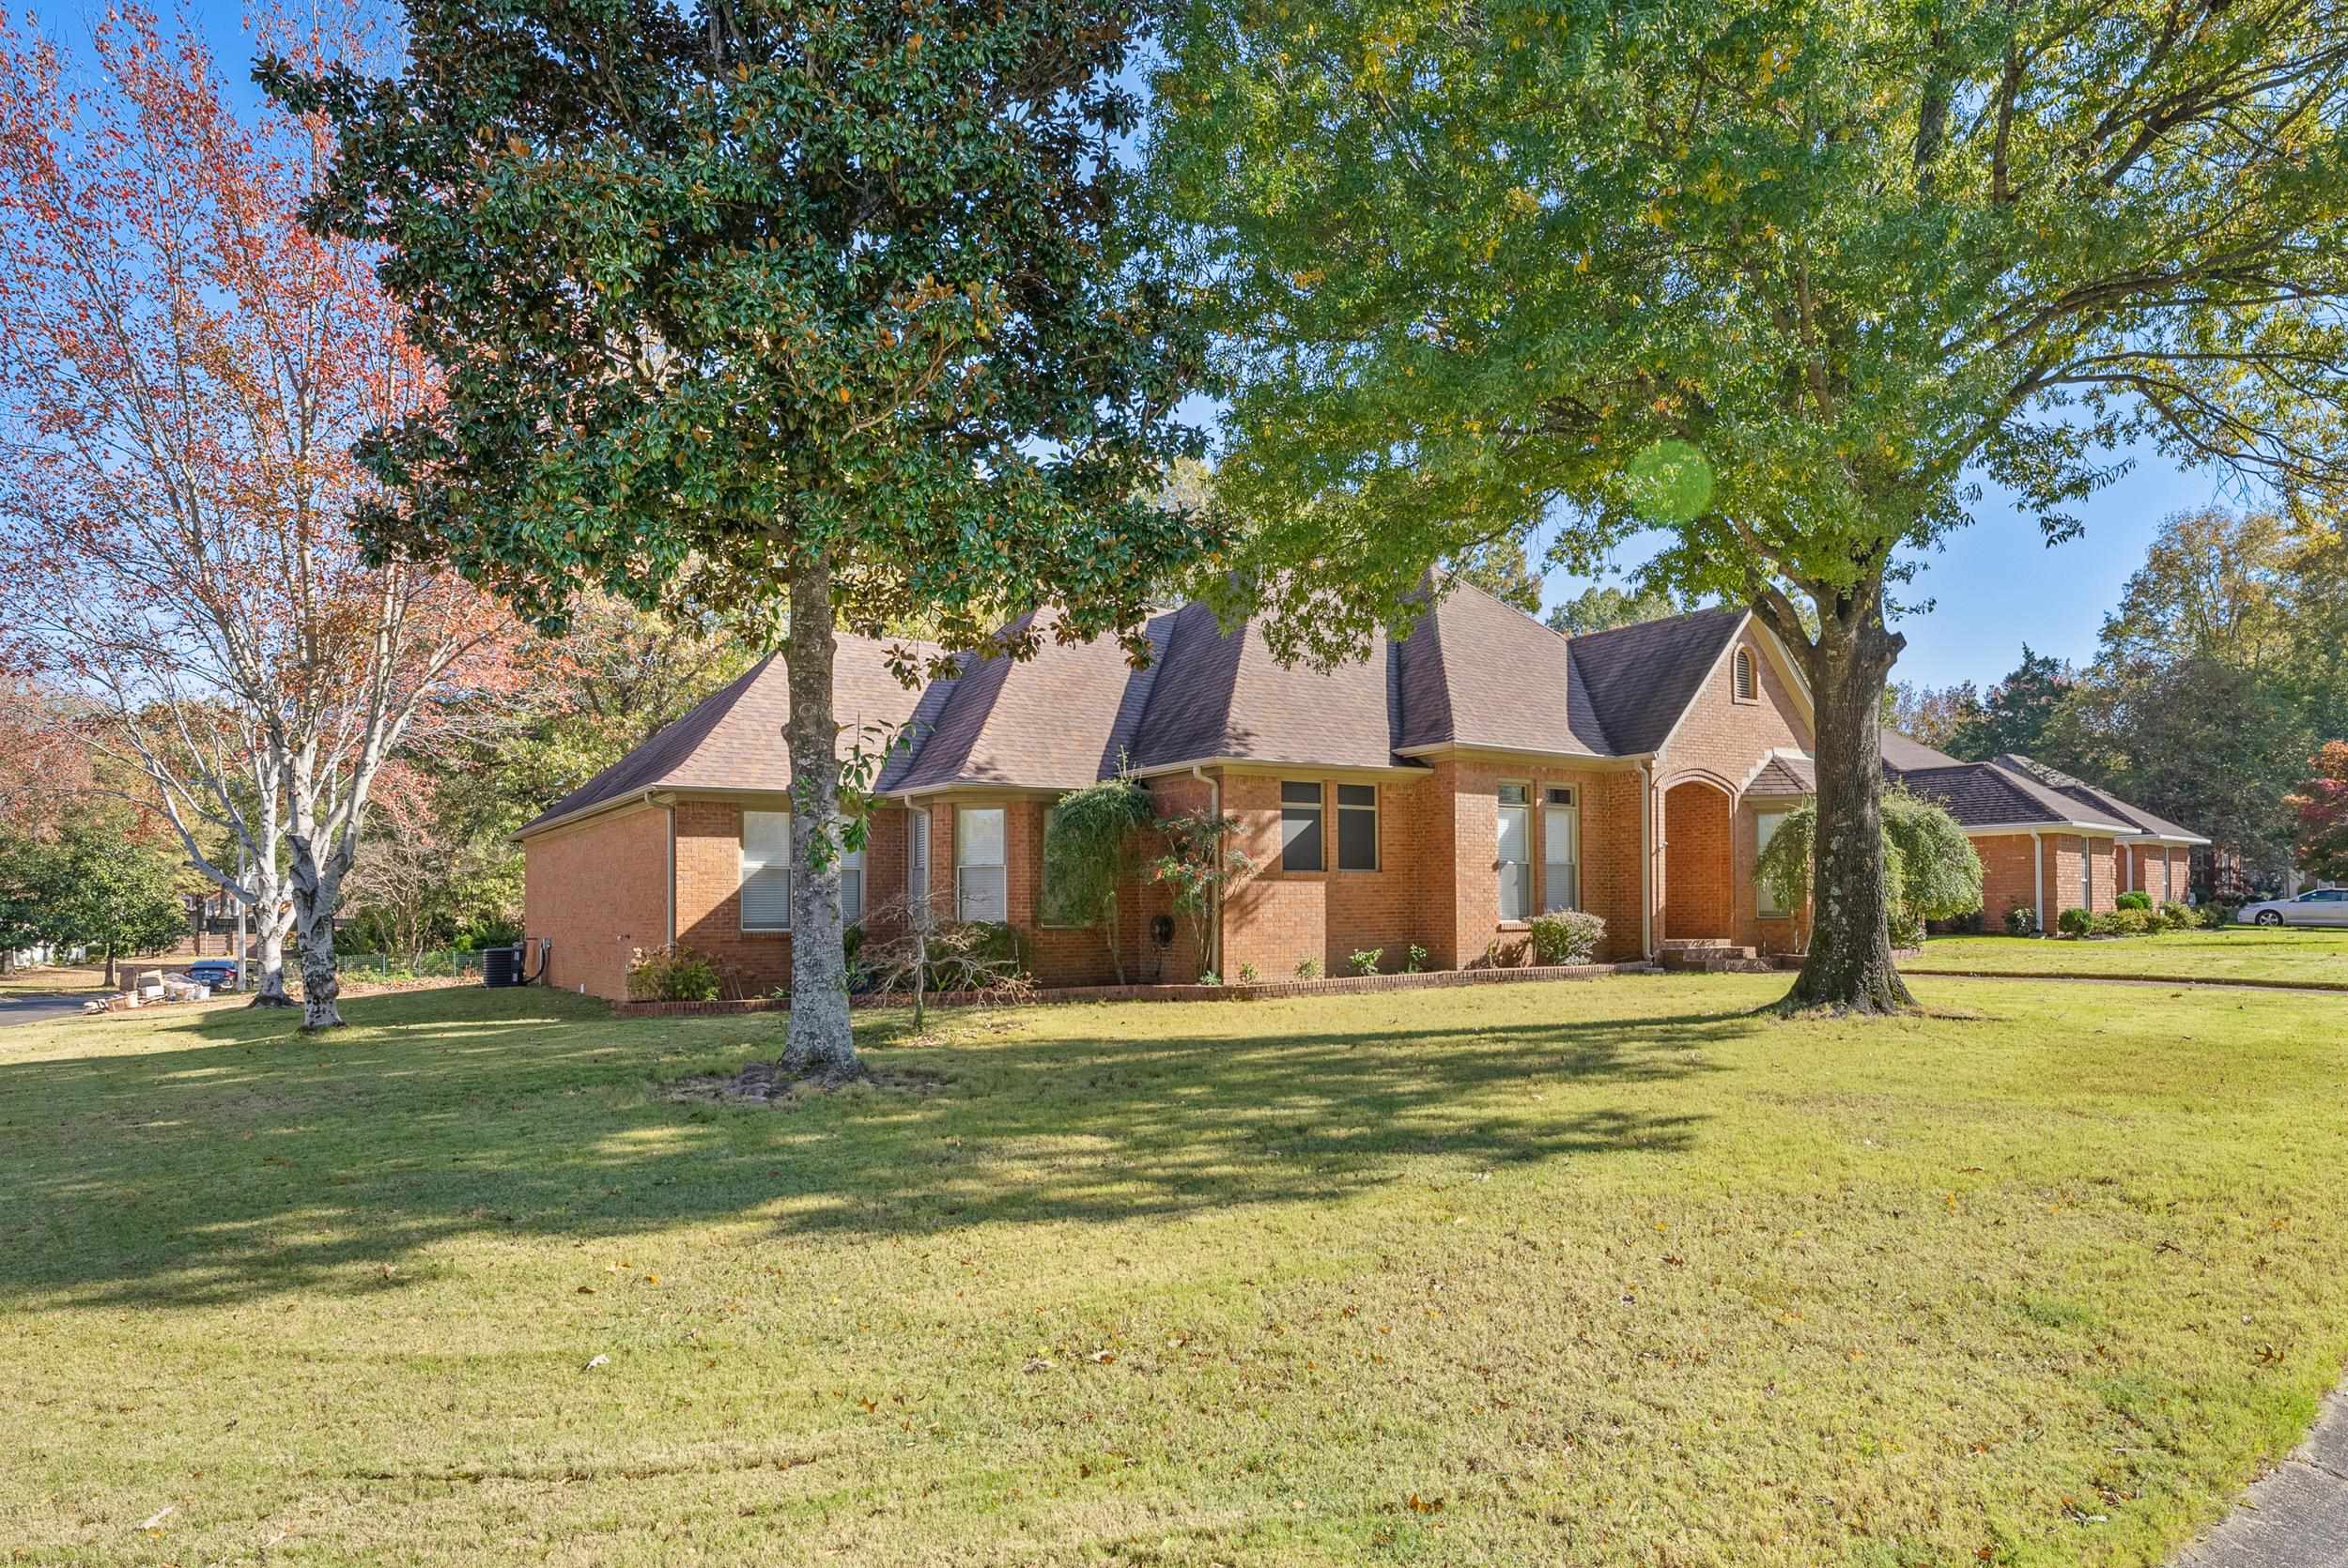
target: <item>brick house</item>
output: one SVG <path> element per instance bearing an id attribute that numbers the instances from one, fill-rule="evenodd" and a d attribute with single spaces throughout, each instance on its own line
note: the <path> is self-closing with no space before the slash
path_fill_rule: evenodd
<path id="1" fill-rule="evenodd" d="M 2041 930 L 2052 930 L 2062 910 L 2077 907 L 2097 912 L 2113 910 L 2122 892 L 2143 891 L 2156 903 L 2186 900 L 2191 853 L 2210 844 L 2207 838 L 2026 756 L 2008 752 L 1985 762 L 1964 762 L 1889 731 L 1882 737 L 1886 774 L 1917 793 L 1939 800 L 1965 827 L 1984 863 L 1984 917 L 1995 929 L 2012 907 L 2029 907 Z"/>
<path id="2" fill-rule="evenodd" d="M 908 691 L 886 669 L 884 642 L 841 637 L 835 691 L 844 746 L 875 726 L 907 730 L 876 783 L 866 848 L 843 870 L 842 908 L 851 921 L 903 906 L 910 889 L 965 918 L 1009 921 L 1028 939 L 1031 969 L 1043 985 L 1104 984 L 1114 977 L 1104 932 L 1051 924 L 1043 885 L 1045 815 L 1058 795 L 1125 770 L 1149 791 L 1156 813 L 1227 812 L 1258 869 L 1230 891 L 1203 953 L 1159 887 L 1135 884 L 1120 897 L 1119 943 L 1130 981 L 1189 981 L 1204 969 L 1285 979 L 1307 961 L 1337 975 L 1356 950 L 1379 948 L 1389 971 L 1419 945 L 1432 970 L 1519 961 L 1529 915 L 1577 907 L 1605 917 L 1608 961 L 1638 960 L 1686 944 L 1787 951 L 1799 939 L 1790 912 L 1766 907 L 1751 879 L 1755 855 L 1782 815 L 1810 792 L 1811 707 L 1784 649 L 1746 611 L 1717 608 L 1568 639 L 1469 584 L 1455 585 L 1405 636 L 1330 672 L 1280 666 L 1253 623 L 1226 630 L 1204 605 L 1183 605 L 1150 622 L 1151 664 L 1135 671 L 1113 640 L 1057 644 L 1048 608 L 1033 617 L 1043 650 L 1029 661 L 964 655 L 953 676 Z M 549 942 L 548 982 L 619 998 L 632 952 L 672 942 L 716 958 L 735 992 L 761 995 L 789 980 L 786 684 L 781 661 L 765 661 L 525 826 L 527 935 Z"/>

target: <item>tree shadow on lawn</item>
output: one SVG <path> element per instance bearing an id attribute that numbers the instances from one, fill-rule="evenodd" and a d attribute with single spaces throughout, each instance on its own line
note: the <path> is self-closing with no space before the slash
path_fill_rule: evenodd
<path id="1" fill-rule="evenodd" d="M 224 1010 L 200 1021 L 203 1047 L 0 1065 L 0 1299 L 85 1305 L 209 1305 L 301 1290 L 395 1290 L 416 1277 L 402 1260 L 435 1242 L 470 1234 L 610 1239 L 745 1219 L 771 1225 L 774 1238 L 905 1238 L 990 1223 L 1133 1222 L 1240 1206 L 1328 1203 L 1395 1180 L 1406 1159 L 1431 1154 L 1487 1166 L 1586 1156 L 1684 1154 L 1701 1122 L 1657 1090 L 1714 1068 L 1700 1050 L 1750 1031 L 1741 1011 L 1568 1023 L 1256 1035 L 1219 1006 L 1213 1022 L 1230 1030 L 1128 1041 L 1100 1033 L 1116 1013 L 1073 1007 L 1003 1028 L 963 1014 L 955 1045 L 876 1050 L 875 1060 L 942 1075 L 938 1093 L 855 1090 L 769 1108 L 679 1103 L 661 1093 L 674 1080 L 780 1053 L 781 1017 L 622 1022 L 562 997 L 469 992 L 355 1002 L 345 1010 L 366 1032 L 318 1039 L 292 1035 L 283 1018 Z"/>

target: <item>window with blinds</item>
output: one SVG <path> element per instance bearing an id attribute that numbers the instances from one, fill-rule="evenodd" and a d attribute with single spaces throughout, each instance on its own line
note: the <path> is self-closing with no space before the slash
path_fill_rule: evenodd
<path id="1" fill-rule="evenodd" d="M 746 931 L 788 931 L 791 924 L 791 862 L 790 816 L 787 812 L 746 811 L 742 815 L 740 911 L 741 929 Z"/>
<path id="2" fill-rule="evenodd" d="M 956 813 L 956 870 L 958 918 L 964 921 L 1001 922 L 1007 918 L 1005 811 L 1000 807 L 960 807 Z"/>

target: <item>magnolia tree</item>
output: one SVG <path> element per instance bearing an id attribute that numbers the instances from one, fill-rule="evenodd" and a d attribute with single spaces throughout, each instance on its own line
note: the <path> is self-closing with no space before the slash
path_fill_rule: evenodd
<path id="1" fill-rule="evenodd" d="M 332 921 L 381 768 L 396 750 L 469 711 L 467 699 L 502 684 L 502 616 L 452 573 L 367 561 L 350 527 L 362 500 L 388 502 L 350 456 L 357 436 L 428 405 L 434 378 L 402 333 L 363 246 L 311 235 L 298 211 L 317 188 L 328 149 L 320 127 L 276 111 L 241 115 L 228 105 L 216 64 L 192 36 L 166 37 L 150 14 L 118 9 L 97 26 L 85 63 L 14 27 L 0 31 L 0 635 L 6 653 L 77 689 L 104 712 L 95 743 L 142 778 L 131 794 L 166 817 L 191 864 L 255 915 L 262 1003 L 286 1005 L 282 944 L 299 932 L 305 1026 L 338 1024 Z M 314 59 L 349 41 L 311 31 L 283 42 Z"/>
<path id="2" fill-rule="evenodd" d="M 1130 178 L 1116 155 L 1140 111 L 1120 79 L 1144 15 L 1123 0 L 855 0 L 825 5 L 446 6 L 411 0 L 408 70 L 391 80 L 277 61 L 265 77 L 282 101 L 329 112 L 342 131 L 335 177 L 311 212 L 323 229 L 391 246 L 383 275 L 449 377 L 443 406 L 391 420 L 364 450 L 376 473 L 419 498 L 378 535 L 418 559 L 449 561 L 547 623 L 588 585 L 648 605 L 683 599 L 772 626 L 780 620 L 790 701 L 793 976 L 785 1068 L 834 1081 L 859 1075 L 847 1007 L 835 822 L 842 783 L 833 684 L 838 625 L 877 634 L 916 620 L 948 649 L 1031 653 L 1037 633 L 996 638 L 1007 611 L 1057 601 L 1061 640 L 1116 632 L 1137 659 L 1152 592 L 1206 544 L 1187 512 L 1151 504 L 1173 458 L 1197 454 L 1197 438 L 1170 417 L 1200 356 L 1193 331 L 1122 222 Z"/>

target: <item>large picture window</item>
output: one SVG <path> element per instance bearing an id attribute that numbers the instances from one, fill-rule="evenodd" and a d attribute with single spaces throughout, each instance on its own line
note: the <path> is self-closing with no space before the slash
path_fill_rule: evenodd
<path id="1" fill-rule="evenodd" d="M 1321 871 L 1324 869 L 1322 786 L 1316 782 L 1283 782 L 1280 787 L 1281 809 L 1281 869 L 1286 871 Z"/>
<path id="2" fill-rule="evenodd" d="M 1579 827 L 1578 796 L 1571 787 L 1551 787 L 1545 792 L 1543 812 L 1543 855 L 1542 909 L 1546 913 L 1579 909 Z"/>
<path id="3" fill-rule="evenodd" d="M 1379 869 L 1378 793 L 1376 785 L 1339 784 L 1336 788 L 1337 807 L 1337 867 L 1342 871 L 1373 871 Z"/>
<path id="4" fill-rule="evenodd" d="M 1788 813 L 1781 811 L 1759 812 L 1755 819 L 1756 825 L 1755 845 L 1756 859 L 1767 849 L 1785 821 Z M 1764 884 L 1756 889 L 1756 914 L 1763 917 L 1782 917 L 1791 913 L 1777 901 Z"/>
<path id="5" fill-rule="evenodd" d="M 745 810 L 742 815 L 741 848 L 740 924 L 744 931 L 788 931 L 791 925 L 791 855 L 790 813 Z"/>
<path id="6" fill-rule="evenodd" d="M 1500 920 L 1512 922 L 1524 920 L 1530 911 L 1530 847 L 1531 832 L 1529 787 L 1519 784 L 1504 784 L 1498 787 L 1497 812 L 1497 864 Z"/>
<path id="7" fill-rule="evenodd" d="M 1000 807 L 959 807 L 956 822 L 956 869 L 958 918 L 964 921 L 1001 922 L 1006 918 L 1005 811 Z"/>

